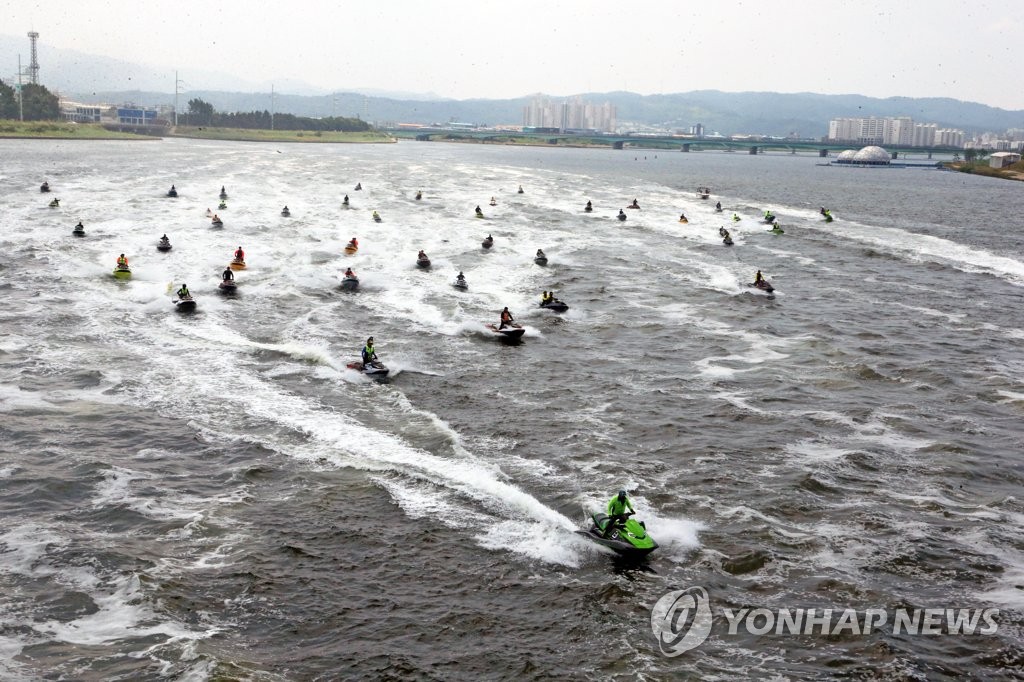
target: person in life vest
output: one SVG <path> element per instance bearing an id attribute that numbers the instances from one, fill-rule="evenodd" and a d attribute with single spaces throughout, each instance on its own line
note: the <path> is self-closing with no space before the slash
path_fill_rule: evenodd
<path id="1" fill-rule="evenodd" d="M 354 248 L 358 248 L 358 243 L 357 239 L 354 237 L 352 238 L 351 238 L 349 243 L 348 246 L 350 246 Z"/>
<path id="2" fill-rule="evenodd" d="M 535 257 L 538 258 L 546 258 L 546 256 L 542 250 L 543 249 L 538 249 Z"/>
<path id="3" fill-rule="evenodd" d="M 350 277 L 355 278 L 356 276 L 354 272 L 351 268 L 352 267 L 348 267 L 344 273 L 345 277 Z"/>
<path id="4" fill-rule="evenodd" d="M 589 200 L 588 200 L 585 207 L 585 210 L 592 210 L 592 202 Z"/>
<path id="5" fill-rule="evenodd" d="M 755 285 L 759 285 L 765 281 L 763 276 L 760 270 L 757 270 L 755 277 L 754 283 Z"/>
<path id="6" fill-rule="evenodd" d="M 422 198 L 422 193 L 421 191 L 417 191 L 415 197 L 416 200 L 421 200 Z"/>
<path id="7" fill-rule="evenodd" d="M 609 537 L 617 525 L 624 523 L 627 518 L 626 509 L 630 512 L 634 511 L 631 501 L 628 498 L 625 490 L 620 490 L 617 494 L 611 498 L 607 504 L 606 509 L 608 520 L 604 528 L 603 537 Z"/>
<path id="8" fill-rule="evenodd" d="M 636 198 L 635 197 L 630 207 L 634 209 L 639 209 L 640 207 Z"/>
<path id="9" fill-rule="evenodd" d="M 122 252 L 117 260 L 117 267 L 126 269 L 129 267 L 128 260 Z"/>
<path id="10" fill-rule="evenodd" d="M 478 204 L 475 209 L 475 214 L 478 216 L 482 216 L 483 214 L 482 210 Z"/>
<path id="11" fill-rule="evenodd" d="M 460 271 L 457 276 L 456 278 L 456 282 L 461 285 L 465 285 L 466 284 L 466 280 L 464 274 Z"/>
<path id="12" fill-rule="evenodd" d="M 512 326 L 514 322 L 514 318 L 506 305 L 500 315 L 500 321 L 499 330 L 504 328 L 506 326 Z"/>
<path id="13" fill-rule="evenodd" d="M 418 253 L 418 260 L 427 260 L 428 258 L 424 251 L 422 250 L 421 249 Z"/>
<path id="14" fill-rule="evenodd" d="M 245 261 L 245 255 L 243 250 L 240 245 L 234 253 L 234 259 L 237 261 Z"/>
<path id="15" fill-rule="evenodd" d="M 169 243 L 169 239 L 165 233 L 160 239 L 160 242 L 165 244 Z"/>
<path id="16" fill-rule="evenodd" d="M 222 281 L 233 281 L 234 279 L 233 272 L 228 265 L 222 273 Z"/>
<path id="17" fill-rule="evenodd" d="M 184 282 L 176 293 L 179 299 L 190 299 L 191 295 L 185 283 Z"/>
<path id="18" fill-rule="evenodd" d="M 347 194 L 346 194 L 343 199 L 343 200 L 342 204 L 346 206 L 349 205 L 349 198 Z"/>
<path id="19" fill-rule="evenodd" d="M 718 202 L 716 202 L 716 207 L 715 205 L 716 211 L 721 211 L 722 209 L 722 207 L 720 201 Z"/>
<path id="20" fill-rule="evenodd" d="M 357 183 L 357 184 L 355 187 L 355 191 L 360 191 L 362 190 L 361 183 Z"/>
<path id="21" fill-rule="evenodd" d="M 365 346 L 361 351 L 362 361 L 364 365 L 370 365 L 378 361 L 375 353 L 374 340 L 372 336 L 367 339 Z"/>

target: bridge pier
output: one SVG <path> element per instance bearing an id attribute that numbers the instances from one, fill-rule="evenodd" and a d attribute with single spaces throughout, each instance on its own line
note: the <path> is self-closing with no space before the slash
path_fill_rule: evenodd
<path id="1" fill-rule="evenodd" d="M 752 155 L 757 155 L 758 153 L 758 147 L 756 146 L 751 146 L 749 149 L 749 154 Z"/>
<path id="2" fill-rule="evenodd" d="M 891 154 L 892 161 L 893 160 L 897 160 L 898 158 L 898 153 L 897 151 L 893 151 Z"/>
<path id="3" fill-rule="evenodd" d="M 819 152 L 819 157 L 822 158 L 826 158 L 828 155 L 828 150 L 826 149 L 820 149 Z"/>
<path id="4" fill-rule="evenodd" d="M 419 134 L 415 136 L 415 140 L 418 141 L 430 141 L 431 137 L 429 134 Z"/>
<path id="5" fill-rule="evenodd" d="M 684 143 L 681 148 L 681 151 L 686 153 L 690 152 L 690 144 L 686 143 Z"/>
<path id="6" fill-rule="evenodd" d="M 612 146 L 613 146 L 613 149 L 618 150 L 622 150 L 624 147 L 624 142 L 622 141 L 615 141 Z"/>
<path id="7" fill-rule="evenodd" d="M 927 157 L 929 160 L 932 159 L 932 151 L 928 151 Z"/>

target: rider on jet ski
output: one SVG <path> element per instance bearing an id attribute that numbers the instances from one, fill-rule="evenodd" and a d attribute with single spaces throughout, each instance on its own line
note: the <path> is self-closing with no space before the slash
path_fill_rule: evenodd
<path id="1" fill-rule="evenodd" d="M 606 511 L 608 519 L 603 531 L 603 536 L 607 539 L 618 523 L 624 523 L 626 519 L 626 509 L 633 513 L 634 509 L 631 502 L 628 498 L 625 490 L 620 490 L 617 494 L 611 498 L 607 504 Z"/>
<path id="2" fill-rule="evenodd" d="M 755 277 L 754 284 L 758 285 L 765 281 L 763 276 L 760 270 L 757 270 Z"/>
<path id="3" fill-rule="evenodd" d="M 375 353 L 373 336 L 372 336 L 367 339 L 366 344 L 362 350 L 362 359 L 364 366 L 368 366 L 377 362 L 377 357 Z"/>

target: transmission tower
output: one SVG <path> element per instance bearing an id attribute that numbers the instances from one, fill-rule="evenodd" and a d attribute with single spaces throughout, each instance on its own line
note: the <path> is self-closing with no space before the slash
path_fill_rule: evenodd
<path id="1" fill-rule="evenodd" d="M 31 45 L 30 64 L 28 67 L 28 74 L 30 83 L 33 84 L 38 85 L 39 66 L 37 51 L 37 41 L 39 36 L 39 32 L 31 31 L 27 34 L 30 39 Z"/>

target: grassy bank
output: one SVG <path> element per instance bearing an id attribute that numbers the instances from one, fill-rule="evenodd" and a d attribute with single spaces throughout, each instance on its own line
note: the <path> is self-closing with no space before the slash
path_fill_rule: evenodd
<path id="1" fill-rule="evenodd" d="M 982 162 L 948 162 L 943 164 L 943 166 L 960 172 L 1020 181 L 1024 181 L 1024 161 L 1013 164 L 1005 168 L 998 169 L 990 167 L 987 160 Z"/>
<path id="2" fill-rule="evenodd" d="M 395 143 L 396 139 L 384 133 L 374 131 L 358 132 L 308 131 L 273 130 L 203 127 L 177 126 L 171 129 L 167 136 L 215 140 L 314 143 Z"/>
<path id="3" fill-rule="evenodd" d="M 135 140 L 158 139 L 153 137 L 107 130 L 98 124 L 80 124 L 52 121 L 24 122 L 13 120 L 0 120 L 0 138 L 53 139 L 112 140 Z"/>

